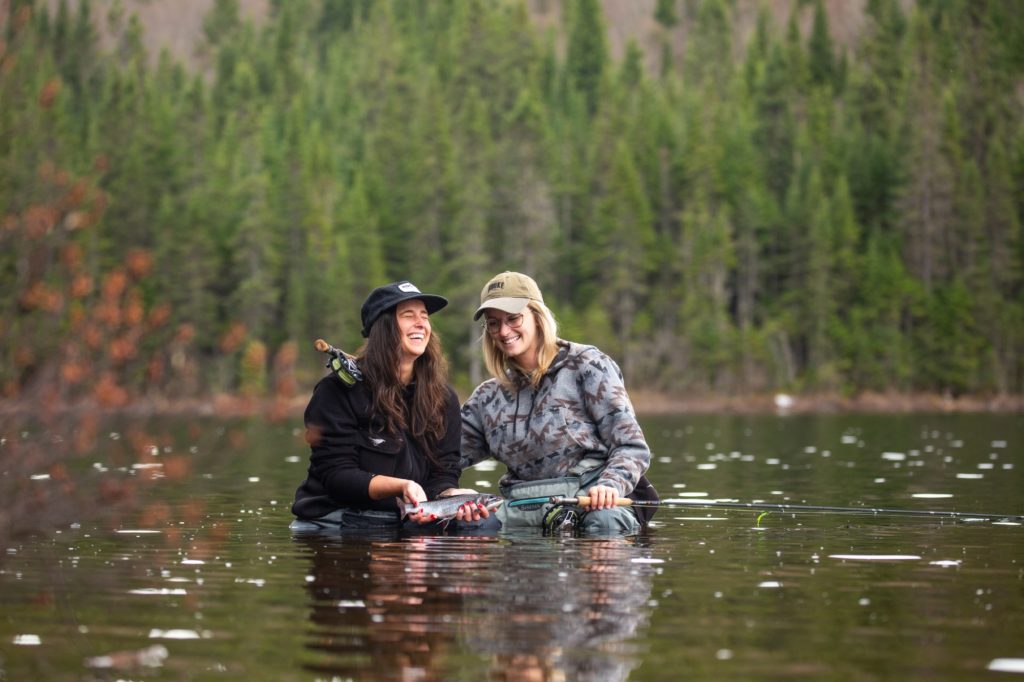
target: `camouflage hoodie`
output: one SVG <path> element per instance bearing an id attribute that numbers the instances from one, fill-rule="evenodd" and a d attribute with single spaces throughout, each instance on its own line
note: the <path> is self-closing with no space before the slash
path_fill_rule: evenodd
<path id="1" fill-rule="evenodd" d="M 607 462 L 596 484 L 612 485 L 622 497 L 632 492 L 649 466 L 651 455 L 625 389 L 621 372 L 613 360 L 595 347 L 559 340 L 559 353 L 536 389 L 520 380 L 518 391 L 503 387 L 494 378 L 482 383 L 462 406 L 462 468 L 468 467 L 491 456 L 508 467 L 500 485 L 566 476 L 573 466 L 588 457 Z"/>

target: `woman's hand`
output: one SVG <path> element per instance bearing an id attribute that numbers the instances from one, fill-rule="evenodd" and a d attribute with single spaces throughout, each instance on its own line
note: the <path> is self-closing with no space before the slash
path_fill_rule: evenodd
<path id="1" fill-rule="evenodd" d="M 477 494 L 477 490 L 466 488 L 450 488 L 439 493 L 438 497 L 447 497 L 456 495 L 473 494 Z"/>
<path id="2" fill-rule="evenodd" d="M 605 485 L 595 485 L 589 489 L 587 493 L 590 503 L 584 510 L 589 511 L 603 509 L 609 509 L 615 507 L 619 498 L 619 494 L 616 488 Z"/>
<path id="3" fill-rule="evenodd" d="M 477 521 L 490 517 L 490 511 L 483 505 L 479 503 L 470 501 L 460 506 L 456 513 L 455 519 L 462 522 Z"/>

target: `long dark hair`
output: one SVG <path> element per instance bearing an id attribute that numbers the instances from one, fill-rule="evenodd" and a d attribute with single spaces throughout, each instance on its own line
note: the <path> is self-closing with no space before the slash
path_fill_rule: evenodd
<path id="1" fill-rule="evenodd" d="M 405 389 L 399 377 L 401 339 L 394 309 L 382 314 L 372 325 L 368 338 L 357 354 L 360 366 L 371 393 L 371 419 L 391 435 L 397 435 L 406 429 L 420 448 L 432 462 L 438 462 L 436 452 L 438 444 L 447 430 L 446 407 L 449 395 L 448 382 L 448 365 L 437 334 L 432 330 L 425 352 L 413 364 L 413 380 L 416 384 L 412 402 L 407 409 L 405 401 Z"/>

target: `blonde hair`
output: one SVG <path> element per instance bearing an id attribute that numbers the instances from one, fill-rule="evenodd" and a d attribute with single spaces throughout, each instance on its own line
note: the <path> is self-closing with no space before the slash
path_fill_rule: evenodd
<path id="1" fill-rule="evenodd" d="M 524 370 L 500 348 L 494 337 L 485 330 L 482 337 L 482 346 L 484 362 L 490 374 L 503 386 L 514 388 L 516 383 L 515 379 L 517 375 L 525 378 L 528 384 L 536 387 L 553 362 L 558 352 L 557 341 L 557 323 L 552 313 L 543 303 L 531 300 L 524 310 L 524 315 L 528 310 L 534 317 L 537 335 L 538 347 L 537 367 L 531 371 Z"/>

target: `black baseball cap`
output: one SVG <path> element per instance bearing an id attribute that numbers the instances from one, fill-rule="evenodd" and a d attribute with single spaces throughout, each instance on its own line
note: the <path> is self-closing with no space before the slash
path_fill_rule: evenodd
<path id="1" fill-rule="evenodd" d="M 369 336 L 370 329 L 380 315 L 394 308 L 401 302 L 412 299 L 422 300 L 429 315 L 444 308 L 448 304 L 448 300 L 442 296 L 422 293 L 417 287 L 408 281 L 403 280 L 381 286 L 373 290 L 361 307 L 362 335 L 365 338 Z"/>

